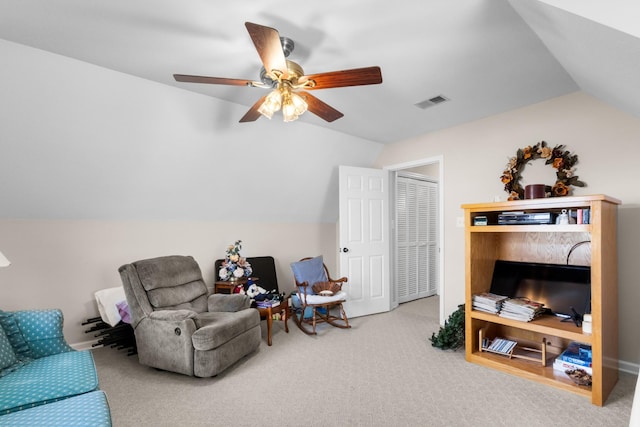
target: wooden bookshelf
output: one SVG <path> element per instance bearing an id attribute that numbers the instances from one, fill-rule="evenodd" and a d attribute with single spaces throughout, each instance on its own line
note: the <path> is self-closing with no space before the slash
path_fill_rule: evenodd
<path id="1" fill-rule="evenodd" d="M 617 382 L 618 374 L 618 354 L 617 229 L 617 207 L 621 201 L 605 195 L 551 198 L 506 202 L 467 204 L 462 206 L 465 212 L 465 353 L 467 361 L 496 369 L 588 397 L 594 405 L 602 406 Z M 590 250 L 570 264 L 591 265 L 591 312 L 593 319 L 592 334 L 583 334 L 582 329 L 571 322 L 563 322 L 555 316 L 543 316 L 530 322 L 523 322 L 502 318 L 496 315 L 472 310 L 472 295 L 489 291 L 494 264 L 497 259 L 515 261 L 566 264 L 568 252 L 575 244 L 586 240 L 590 241 Z M 592 387 L 579 386 L 563 374 L 553 370 L 553 360 L 572 340 L 592 345 L 593 364 Z M 590 224 L 546 225 L 498 225 L 498 215 L 504 212 L 547 212 L 558 213 L 563 209 L 590 209 Z M 541 343 L 545 347 L 544 358 L 548 363 L 537 359 L 510 357 L 481 350 L 481 336 L 508 338 L 527 348 L 539 348 Z M 475 216 L 487 216 L 487 225 L 473 225 Z"/>

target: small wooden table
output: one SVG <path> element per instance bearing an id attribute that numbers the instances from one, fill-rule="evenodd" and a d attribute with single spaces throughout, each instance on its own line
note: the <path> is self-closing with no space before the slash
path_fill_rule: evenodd
<path id="1" fill-rule="evenodd" d="M 241 278 L 234 281 L 224 281 L 220 280 L 215 282 L 214 287 L 214 293 L 227 293 L 231 294 L 235 288 L 239 285 L 243 285 L 247 283 L 247 278 Z"/>
<path id="2" fill-rule="evenodd" d="M 288 299 L 284 299 L 286 300 L 281 301 L 279 305 L 275 307 L 268 307 L 264 308 L 256 307 L 259 312 L 261 317 L 266 317 L 267 323 L 267 331 L 268 345 L 271 346 L 272 344 L 272 333 L 273 315 L 278 313 L 281 315 L 281 319 L 284 321 L 285 331 L 287 333 L 289 332 L 287 323 L 289 314 Z"/>

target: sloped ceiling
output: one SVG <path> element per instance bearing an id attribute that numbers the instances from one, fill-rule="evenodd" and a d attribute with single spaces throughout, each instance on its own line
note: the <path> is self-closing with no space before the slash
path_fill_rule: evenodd
<path id="1" fill-rule="evenodd" d="M 599 6 L 570 0 L 462 0 L 457 2 L 401 0 L 392 3 L 379 0 L 345 2 L 336 0 L 296 5 L 278 0 L 224 2 L 155 0 L 89 2 L 84 0 L 0 0 L 0 37 L 7 62 L 0 74 L 1 88 L 17 99 L 44 99 L 43 105 L 14 103 L 0 107 L 0 143 L 5 151 L 0 166 L 3 198 L 0 217 L 211 219 L 253 219 L 293 221 L 334 221 L 337 216 L 337 164 L 367 166 L 383 145 L 581 90 L 640 117 L 640 40 L 633 30 L 640 14 L 635 2 L 616 0 Z M 308 113 L 295 123 L 281 123 L 279 118 L 238 125 L 237 121 L 263 93 L 260 89 L 178 83 L 171 78 L 174 73 L 257 79 L 261 64 L 245 28 L 245 20 L 271 26 L 297 43 L 291 57 L 310 73 L 379 65 L 383 75 L 382 85 L 322 90 L 313 93 L 346 115 L 330 124 Z M 229 187 L 239 188 L 252 207 L 230 213 L 219 206 L 235 203 Z M 421 110 L 415 104 L 440 94 L 450 101 Z M 153 109 L 127 101 L 127 93 L 153 100 Z M 25 51 L 20 45 L 55 54 L 81 65 Z M 191 140 L 195 156 L 184 166 L 184 138 Z M 26 127 L 40 127 L 42 133 L 17 142 Z M 152 131 L 158 122 L 171 122 L 169 134 Z M 76 91 L 72 105 L 65 104 L 65 95 Z M 179 97 L 189 106 L 180 110 L 174 105 Z M 148 139 L 165 142 L 159 151 Z M 83 126 L 73 130 L 71 115 Z M 110 99 L 117 94 L 122 105 Z M 76 93 L 86 90 L 86 99 Z"/>
<path id="2" fill-rule="evenodd" d="M 575 82 L 581 90 L 628 113 L 640 117 L 640 25 L 640 3 L 629 0 L 616 0 L 609 2 L 585 2 L 573 0 L 550 0 L 539 2 L 520 0 L 511 0 L 510 2 Z"/>
<path id="3" fill-rule="evenodd" d="M 506 0 L 465 0 L 453 2 L 400 0 L 391 6 L 386 0 L 356 1 L 328 0 L 296 7 L 281 0 L 243 0 L 231 2 L 155 0 L 92 2 L 82 0 L 3 1 L 0 11 L 0 38 L 49 51 L 114 70 L 236 103 L 247 109 L 265 93 L 263 89 L 182 83 L 174 82 L 174 73 L 258 80 L 261 63 L 244 25 L 248 21 L 277 28 L 281 34 L 294 40 L 296 47 L 290 57 L 302 65 L 307 73 L 313 73 L 379 65 L 383 74 L 383 85 L 322 90 L 313 93 L 346 115 L 330 125 L 310 114 L 303 116 L 306 122 L 376 142 L 388 143 L 537 102 L 577 90 L 575 83 L 541 41 Z M 413 105 L 441 94 L 452 101 L 424 110 Z M 228 120 L 239 120 L 241 115 Z"/>

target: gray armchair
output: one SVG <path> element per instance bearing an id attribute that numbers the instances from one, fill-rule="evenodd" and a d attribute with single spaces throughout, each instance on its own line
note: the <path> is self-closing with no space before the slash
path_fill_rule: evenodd
<path id="1" fill-rule="evenodd" d="M 217 294 L 209 295 L 197 262 L 191 256 L 166 256 L 123 265 L 119 270 L 130 310 L 140 364 L 197 377 L 210 377 L 216 375 L 259 347 L 261 340 L 259 311 L 249 308 L 251 302 L 247 296 L 238 294 L 231 295 Z"/>

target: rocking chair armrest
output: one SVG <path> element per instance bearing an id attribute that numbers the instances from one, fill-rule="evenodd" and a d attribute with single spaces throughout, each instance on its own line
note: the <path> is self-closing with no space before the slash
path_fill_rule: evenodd
<path id="1" fill-rule="evenodd" d="M 296 287 L 303 291 L 302 293 L 306 295 L 307 293 L 307 288 L 310 288 L 310 286 L 308 282 L 307 281 L 300 283 L 296 281 Z"/>

